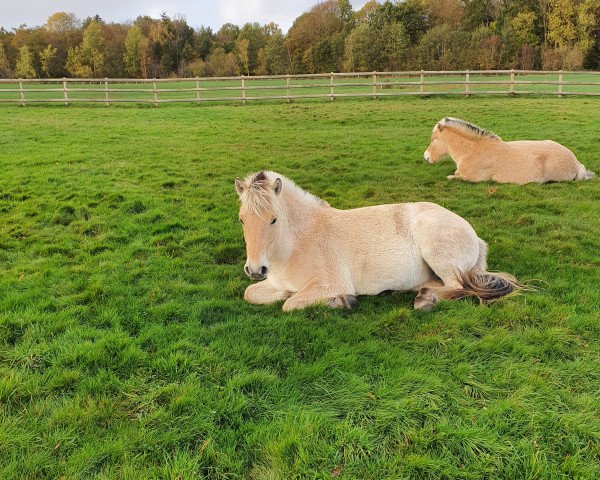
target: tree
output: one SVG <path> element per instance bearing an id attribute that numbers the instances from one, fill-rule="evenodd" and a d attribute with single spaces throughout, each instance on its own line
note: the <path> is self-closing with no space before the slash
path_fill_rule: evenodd
<path id="1" fill-rule="evenodd" d="M 82 49 L 85 60 L 90 67 L 91 67 L 92 75 L 96 76 L 100 76 L 103 72 L 105 57 L 103 52 L 104 44 L 101 25 L 99 21 L 93 19 L 89 24 L 83 33 Z"/>
<path id="2" fill-rule="evenodd" d="M 446 24 L 455 27 L 459 27 L 464 19 L 464 3 L 459 0 L 425 0 L 425 5 L 428 11 L 428 15 L 429 21 L 432 26 L 437 26 Z"/>
<path id="3" fill-rule="evenodd" d="M 56 12 L 49 17 L 46 22 L 45 26 L 48 31 L 56 33 L 64 33 L 76 30 L 80 28 L 81 23 L 74 13 Z"/>
<path id="4" fill-rule="evenodd" d="M 570 0 L 550 0 L 551 7 L 548 22 L 548 40 L 557 47 L 565 47 L 574 44 L 577 34 L 576 22 L 577 18 L 577 11 L 575 3 Z"/>
<path id="5" fill-rule="evenodd" d="M 9 76 L 10 74 L 10 67 L 8 59 L 6 55 L 4 45 L 2 41 L 0 41 L 0 78 L 5 78 Z"/>
<path id="6" fill-rule="evenodd" d="M 519 48 L 526 44 L 530 45 L 534 45 L 538 44 L 539 40 L 538 36 L 535 33 L 535 29 L 537 21 L 537 17 L 535 13 L 531 12 L 520 12 L 512 19 L 511 24 L 513 35 Z"/>
<path id="7" fill-rule="evenodd" d="M 217 32 L 215 41 L 217 46 L 224 48 L 225 53 L 229 53 L 233 51 L 235 47 L 235 42 L 240 31 L 239 27 L 235 25 L 230 23 L 225 23 Z"/>
<path id="8" fill-rule="evenodd" d="M 238 58 L 238 62 L 241 68 L 243 74 L 248 75 L 250 74 L 249 59 L 249 47 L 250 43 L 247 38 L 241 38 L 236 41 L 236 45 L 235 50 Z"/>
<path id="9" fill-rule="evenodd" d="M 35 78 L 37 75 L 33 63 L 33 55 L 30 49 L 27 45 L 23 45 L 19 50 L 19 55 L 17 60 L 15 69 L 16 73 L 19 78 Z"/>
<path id="10" fill-rule="evenodd" d="M 57 54 L 58 49 L 49 44 L 48 44 L 44 50 L 39 53 L 39 57 L 40 61 L 41 69 L 47 77 L 51 77 L 54 71 L 53 62 Z"/>
<path id="11" fill-rule="evenodd" d="M 495 0 L 463 0 L 465 5 L 463 26 L 467 31 L 471 31 L 481 26 L 489 26 L 496 18 L 496 9 L 498 2 Z"/>
<path id="12" fill-rule="evenodd" d="M 83 33 L 82 44 L 76 47 L 69 48 L 67 58 L 66 66 L 68 71 L 75 76 L 82 77 L 98 77 L 104 75 L 104 66 L 105 62 L 104 47 L 105 43 L 102 34 L 102 27 L 100 22 L 96 20 L 86 21 L 87 25 Z"/>
<path id="13" fill-rule="evenodd" d="M 407 0 L 401 3 L 393 3 L 389 0 L 378 6 L 370 21 L 373 26 L 377 24 L 382 27 L 386 24 L 394 22 L 402 23 L 407 33 L 412 44 L 416 43 L 421 35 L 427 30 L 428 22 L 428 12 L 420 0 Z"/>
<path id="14" fill-rule="evenodd" d="M 92 77 L 93 72 L 89 65 L 87 65 L 84 56 L 83 50 L 81 46 L 71 47 L 68 49 L 67 58 L 65 66 L 69 73 L 74 76 L 84 78 L 88 77 Z"/>
<path id="15" fill-rule="evenodd" d="M 265 60 L 268 73 L 276 75 L 290 73 L 290 63 L 288 51 L 285 45 L 285 38 L 281 32 L 279 31 L 270 36 L 264 49 L 265 55 Z"/>
<path id="16" fill-rule="evenodd" d="M 342 33 L 344 25 L 341 17 L 340 4 L 337 0 L 327 0 L 318 4 L 295 20 L 287 35 L 286 45 L 289 50 L 292 64 L 293 72 L 313 73 L 324 71 L 338 70 L 341 66 L 343 57 L 343 48 L 335 48 L 332 42 L 337 42 L 332 37 L 337 33 Z M 326 49 L 336 56 L 324 65 L 321 56 Z M 330 67 L 333 63 L 335 68 Z"/>
<path id="17" fill-rule="evenodd" d="M 226 53 L 223 47 L 217 47 L 209 56 L 206 62 L 206 74 L 212 76 L 232 76 L 239 75 L 240 71 L 237 63 L 235 54 L 232 52 Z"/>
<path id="18" fill-rule="evenodd" d="M 595 35 L 597 27 L 600 27 L 600 5 L 597 0 L 584 0 L 578 9 L 577 20 L 577 38 L 579 46 L 583 52 L 588 52 L 593 46 L 596 41 Z"/>
<path id="19" fill-rule="evenodd" d="M 343 27 L 343 35 L 346 36 L 350 33 L 355 26 L 354 12 L 351 3 L 347 0 L 338 0 L 340 15 Z"/>
<path id="20" fill-rule="evenodd" d="M 198 55 L 201 60 L 205 61 L 211 51 L 213 42 L 215 37 L 210 27 L 201 27 L 196 33 L 196 42 Z"/>
<path id="21" fill-rule="evenodd" d="M 138 25 L 134 25 L 128 30 L 125 42 L 125 46 L 124 63 L 126 72 L 133 77 L 145 77 L 147 72 L 145 67 L 147 66 L 146 54 L 147 40 L 142 31 L 141 27 Z"/>
<path id="22" fill-rule="evenodd" d="M 417 56 L 419 63 L 417 68 L 424 69 L 462 69 L 474 64 L 474 59 L 468 58 L 474 54 L 470 47 L 471 41 L 471 35 L 467 32 L 453 29 L 450 25 L 441 25 L 443 26 L 434 27 L 421 37 L 417 49 Z"/>
<path id="23" fill-rule="evenodd" d="M 399 69 L 403 52 L 408 45 L 409 37 L 402 23 L 392 21 L 381 26 L 375 16 L 370 23 L 362 23 L 352 31 L 346 39 L 344 68 L 348 71 L 377 71 Z"/>
<path id="24" fill-rule="evenodd" d="M 273 25 L 262 26 L 256 23 L 246 23 L 239 32 L 236 42 L 236 50 L 244 57 L 240 57 L 240 64 L 247 75 L 256 73 L 259 63 L 258 52 L 265 47 L 267 40 L 267 31 L 277 27 Z"/>

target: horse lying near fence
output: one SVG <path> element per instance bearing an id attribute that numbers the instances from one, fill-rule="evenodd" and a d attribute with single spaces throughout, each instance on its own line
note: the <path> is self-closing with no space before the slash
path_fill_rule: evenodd
<path id="1" fill-rule="evenodd" d="M 572 180 L 584 180 L 592 178 L 595 174 L 584 167 L 570 150 L 562 145 L 553 141 L 518 141 L 504 142 L 495 134 L 463 120 L 448 117 L 439 121 L 434 127 L 430 143 L 424 154 L 424 159 L 430 163 L 436 163 L 448 155 L 453 159 L 457 166 L 456 172 L 446 178 L 451 179 L 456 178 L 473 182 L 477 182 L 491 180 L 502 183 L 526 184 L 532 182 L 542 183 Z"/>
<path id="2" fill-rule="evenodd" d="M 504 273 L 486 272 L 487 243 L 480 239 L 466 220 L 434 203 L 410 203 L 374 206 L 348 210 L 339 210 L 295 185 L 292 181 L 274 172 L 259 172 L 249 176 L 244 180 L 236 179 L 235 184 L 241 203 L 239 218 L 242 224 L 247 253 L 244 271 L 251 279 L 259 281 L 246 289 L 244 298 L 252 304 L 268 304 L 284 300 L 283 310 L 287 311 L 321 303 L 334 307 L 353 307 L 358 295 L 374 295 L 387 290 L 419 290 L 413 306 L 418 309 L 430 310 L 439 299 L 457 299 L 474 295 L 483 301 L 493 300 L 512 292 L 519 287 L 514 277 Z"/>

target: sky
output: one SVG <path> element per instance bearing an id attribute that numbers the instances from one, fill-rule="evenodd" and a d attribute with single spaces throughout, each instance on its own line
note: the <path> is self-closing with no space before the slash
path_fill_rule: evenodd
<path id="1" fill-rule="evenodd" d="M 170 16 L 183 15 L 191 27 L 209 26 L 216 31 L 223 24 L 229 22 L 239 25 L 254 21 L 264 24 L 274 20 L 286 32 L 292 24 L 295 18 L 312 7 L 319 0 L 220 0 L 216 1 L 202 0 L 74 0 L 0 0 L 0 27 L 10 30 L 22 24 L 32 27 L 42 25 L 52 13 L 63 11 L 74 13 L 81 19 L 97 14 L 108 22 L 123 22 L 134 19 L 140 15 L 147 15 L 156 18 L 164 11 Z M 350 0 L 355 10 L 361 8 L 367 1 Z"/>

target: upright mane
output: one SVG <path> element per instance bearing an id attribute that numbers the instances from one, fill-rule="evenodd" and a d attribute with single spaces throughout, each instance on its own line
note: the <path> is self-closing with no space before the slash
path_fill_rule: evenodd
<path id="1" fill-rule="evenodd" d="M 270 215 L 278 216 L 281 210 L 281 202 L 277 200 L 282 197 L 285 203 L 298 202 L 305 205 L 324 206 L 329 206 L 327 202 L 306 191 L 299 187 L 292 181 L 279 173 L 271 171 L 261 171 L 256 173 L 251 174 L 243 181 L 244 185 L 243 191 L 239 194 L 241 203 L 247 207 L 253 214 L 263 217 Z M 280 190 L 282 195 L 277 195 L 274 188 L 275 183 L 279 178 L 281 182 Z"/>
<path id="2" fill-rule="evenodd" d="M 470 136 L 477 137 L 483 137 L 492 139 L 497 140 L 502 140 L 499 136 L 492 132 L 476 125 L 461 119 L 457 118 L 450 117 L 446 117 L 439 121 L 435 126 L 448 127 L 453 127 L 461 131 Z"/>

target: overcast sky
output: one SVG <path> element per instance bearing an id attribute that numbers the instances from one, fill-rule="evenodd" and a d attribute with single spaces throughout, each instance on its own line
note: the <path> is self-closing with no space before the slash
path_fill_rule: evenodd
<path id="1" fill-rule="evenodd" d="M 184 15 L 189 25 L 195 27 L 203 25 L 212 27 L 215 31 L 224 23 L 229 22 L 239 25 L 249 22 L 257 21 L 262 24 L 274 21 L 285 31 L 290 27 L 294 19 L 319 1 L 317 0 L 204 0 L 88 0 L 0 0 L 0 27 L 10 30 L 22 24 L 32 27 L 42 25 L 52 13 L 62 11 L 75 13 L 81 19 L 98 14 L 106 21 L 121 22 L 134 19 L 140 15 L 148 15 L 156 18 L 164 11 L 170 16 L 178 14 Z M 350 0 L 355 10 L 363 6 L 367 2 L 360 0 Z"/>

